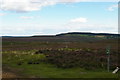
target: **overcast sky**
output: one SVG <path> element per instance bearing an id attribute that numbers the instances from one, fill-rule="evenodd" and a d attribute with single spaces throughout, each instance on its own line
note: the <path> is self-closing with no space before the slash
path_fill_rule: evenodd
<path id="1" fill-rule="evenodd" d="M 88 32 L 107 33 L 118 33 L 118 4 L 117 0 L 106 0 L 106 3 L 105 0 L 0 0 L 0 6 L 1 4 L 0 11 L 0 36 L 18 36 L 37 35 L 48 35 L 61 33 L 66 32 Z"/>

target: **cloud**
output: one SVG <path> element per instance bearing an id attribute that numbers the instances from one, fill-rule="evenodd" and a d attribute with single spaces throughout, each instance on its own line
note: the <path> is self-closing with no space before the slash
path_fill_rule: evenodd
<path id="1" fill-rule="evenodd" d="M 77 23 L 86 23 L 87 22 L 87 18 L 83 18 L 81 17 L 79 18 L 71 19 L 70 22 Z"/>
<path id="2" fill-rule="evenodd" d="M 29 16 L 22 16 L 19 18 L 24 19 L 33 19 L 35 17 Z"/>
<path id="3" fill-rule="evenodd" d="M 108 1 L 113 2 L 113 1 L 117 2 L 119 0 L 105 0 L 107 1 L 103 0 L 0 0 L 0 5 L 1 5 L 0 9 L 3 10 L 13 11 L 20 12 L 24 12 L 35 11 L 42 10 L 40 9 L 47 6 L 54 5 L 60 3 L 67 3 L 82 2 L 108 2 L 106 1 L 110 2 Z"/>
<path id="4" fill-rule="evenodd" d="M 3 10 L 6 10 L 20 12 L 24 12 L 35 11 L 39 10 L 43 7 L 51 5 L 54 5 L 56 3 L 54 1 L 44 0 L 19 0 L 21 1 L 17 0 L 2 0 L 1 2 L 0 0 L 1 4 L 0 2 L 1 6 L 2 11 Z"/>
<path id="5" fill-rule="evenodd" d="M 117 7 L 118 9 L 118 3 L 117 5 L 113 5 L 108 8 L 109 11 L 114 11 Z"/>
<path id="6" fill-rule="evenodd" d="M 4 13 L 0 13 L 0 17 L 1 16 L 7 15 Z"/>

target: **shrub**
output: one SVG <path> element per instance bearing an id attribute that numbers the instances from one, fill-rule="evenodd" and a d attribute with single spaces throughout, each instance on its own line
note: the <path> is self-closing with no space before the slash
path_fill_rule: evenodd
<path id="1" fill-rule="evenodd" d="M 79 67 L 82 67 L 88 69 L 93 69 L 102 68 L 106 68 L 107 62 L 107 58 L 106 51 L 104 50 L 90 49 L 86 48 L 88 49 L 73 50 L 72 49 L 70 50 L 66 49 L 50 50 L 44 50 L 42 51 L 46 56 L 47 59 L 46 62 L 54 64 L 58 67 L 63 68 Z M 115 65 L 116 63 L 115 54 L 112 54 L 111 52 L 111 59 L 112 57 L 111 61 L 112 59 L 111 63 L 112 62 L 111 66 L 113 67 L 117 67 Z M 39 54 L 39 52 L 41 53 L 41 51 L 38 51 L 37 53 Z"/>

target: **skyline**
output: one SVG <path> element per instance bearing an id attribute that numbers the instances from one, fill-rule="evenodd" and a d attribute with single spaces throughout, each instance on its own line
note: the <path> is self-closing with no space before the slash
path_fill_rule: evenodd
<path id="1" fill-rule="evenodd" d="M 32 1 L 32 4 L 27 4 L 27 2 L 16 3 L 10 2 L 9 3 L 3 2 L 4 4 L 0 10 L 0 23 L 2 27 L 2 28 L 0 31 L 2 35 L 0 35 L 1 36 L 22 36 L 41 35 L 53 35 L 61 33 L 72 32 L 82 32 L 109 33 L 118 33 L 118 3 L 116 2 L 81 2 L 77 1 L 79 2 L 72 2 L 68 3 L 69 2 L 55 3 L 51 2 L 45 3 L 40 5 L 39 2 L 33 3 Z M 70 1 L 74 1 L 76 0 L 72 0 Z M 11 0 L 14 1 L 16 0 Z M 24 0 L 27 1 L 29 0 Z M 40 0 L 35 0 L 38 1 Z"/>

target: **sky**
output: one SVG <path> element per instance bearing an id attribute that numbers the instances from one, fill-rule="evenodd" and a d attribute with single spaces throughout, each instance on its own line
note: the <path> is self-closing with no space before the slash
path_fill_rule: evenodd
<path id="1" fill-rule="evenodd" d="M 102 0 L 78 0 L 19 0 L 21 1 L 15 0 L 0 0 L 1 7 L 0 8 L 0 36 L 23 36 L 42 35 L 53 35 L 61 33 L 72 32 L 84 32 L 103 33 L 118 33 L 118 4 L 117 0 L 106 0 L 106 2 Z"/>

